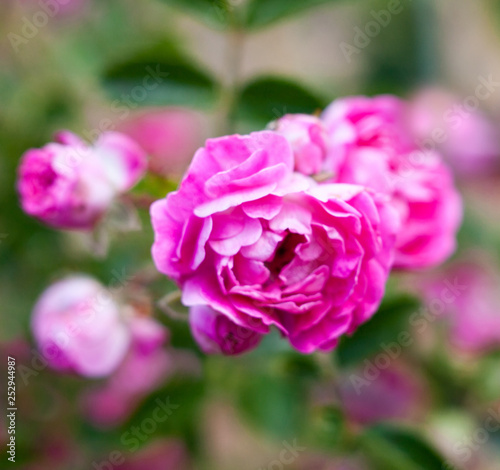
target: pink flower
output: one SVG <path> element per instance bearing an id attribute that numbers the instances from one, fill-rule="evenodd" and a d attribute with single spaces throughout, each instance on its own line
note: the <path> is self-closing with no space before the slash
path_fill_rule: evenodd
<path id="1" fill-rule="evenodd" d="M 396 241 L 395 267 L 412 269 L 434 266 L 446 260 L 455 250 L 457 232 L 461 222 L 462 214 L 461 200 L 454 186 L 452 175 L 437 153 L 420 151 L 412 141 L 413 137 L 409 129 L 406 104 L 394 97 L 381 96 L 376 98 L 355 97 L 339 100 L 328 107 L 323 116 L 331 139 L 336 158 L 342 162 L 331 181 L 338 182 L 360 184 L 389 195 L 400 216 L 401 228 Z"/>
<path id="2" fill-rule="evenodd" d="M 52 368 L 65 372 L 73 372 L 90 377 L 101 377 L 109 374 L 116 369 L 125 356 L 130 342 L 130 335 L 127 327 L 120 317 L 120 308 L 105 288 L 94 279 L 83 276 L 73 276 L 55 283 L 44 292 L 35 305 L 32 318 L 32 331 L 42 354 Z"/>
<path id="3" fill-rule="evenodd" d="M 215 311 L 210 307 L 202 305 L 191 307 L 189 318 L 192 334 L 204 352 L 208 354 L 217 354 L 234 355 L 246 352 L 258 346 L 261 339 L 262 335 L 257 332 L 245 327 L 240 326 L 229 319 L 226 315 L 220 314 Z"/>
<path id="4" fill-rule="evenodd" d="M 90 391 L 84 398 L 84 408 L 89 419 L 94 423 L 102 427 L 110 427 L 118 425 L 128 418 L 143 398 L 160 386 L 165 379 L 172 373 L 173 365 L 169 352 L 163 348 L 168 338 L 168 330 L 153 319 L 146 317 L 132 317 L 129 327 L 132 337 L 131 347 L 125 359 L 119 367 L 110 377 L 105 384 Z"/>
<path id="5" fill-rule="evenodd" d="M 404 363 L 399 362 L 391 364 L 389 368 L 369 372 L 377 375 L 376 380 L 367 380 L 367 366 L 343 377 L 339 386 L 342 401 L 346 414 L 355 422 L 364 425 L 372 424 L 383 421 L 395 420 L 412 422 L 423 415 L 425 410 L 425 400 L 421 400 L 425 393 L 425 387 L 420 378 Z"/>
<path id="6" fill-rule="evenodd" d="M 458 174 L 465 179 L 477 176 L 488 175 L 500 168 L 500 141 L 497 127 L 479 110 L 472 111 L 465 108 L 458 98 L 445 90 L 437 88 L 428 88 L 420 91 L 410 102 L 411 120 L 412 129 L 422 146 L 427 149 L 440 151 Z"/>
<path id="7" fill-rule="evenodd" d="M 294 115 L 287 115 L 271 124 L 273 130 L 287 138 L 292 148 L 294 154 L 295 170 L 306 175 L 311 175 L 319 173 L 323 170 L 330 151 L 328 138 L 324 124 L 320 119 L 314 116 L 299 114 Z"/>
<path id="8" fill-rule="evenodd" d="M 199 115 L 195 112 L 180 108 L 166 108 L 161 110 L 144 112 L 129 119 L 120 126 L 120 131 L 134 139 L 146 152 L 150 156 L 149 167 L 152 172 L 169 177 L 179 177 L 186 169 L 194 153 L 202 141 L 202 129 Z"/>
<path id="9" fill-rule="evenodd" d="M 443 306 L 440 313 L 449 325 L 449 336 L 451 344 L 459 350 L 468 353 L 476 354 L 500 347 L 500 275 L 486 265 L 476 261 L 457 263 L 439 275 L 424 279 L 419 283 L 423 289 L 425 297 L 431 306 L 438 298 Z M 446 281 L 462 286 L 460 290 L 452 301 L 448 301 L 448 297 L 444 298 L 442 294 L 444 284 L 446 288 Z"/>
<path id="10" fill-rule="evenodd" d="M 106 212 L 116 196 L 130 189 L 143 175 L 146 163 L 145 153 L 127 137 L 118 133 L 106 133 L 101 136 L 93 147 L 89 147 L 74 134 L 65 131 L 58 134 L 56 143 L 51 143 L 40 149 L 31 149 L 24 154 L 19 168 L 18 189 L 23 210 L 54 228 L 91 230 Z"/>
<path id="11" fill-rule="evenodd" d="M 313 180 L 293 172 L 293 153 L 285 137 L 269 131 L 243 136 L 231 136 L 208 140 L 205 147 L 198 151 L 178 190 L 152 205 L 151 214 L 156 237 L 152 252 L 157 268 L 177 281 L 183 290 L 183 304 L 193 307 L 207 305 L 241 327 L 263 334 L 268 333 L 270 326 L 275 325 L 295 348 L 304 353 L 332 349 L 342 334 L 350 332 L 373 315 L 381 301 L 391 263 L 391 253 L 397 218 L 389 208 L 369 191 L 360 186 L 337 184 L 317 186 Z"/>

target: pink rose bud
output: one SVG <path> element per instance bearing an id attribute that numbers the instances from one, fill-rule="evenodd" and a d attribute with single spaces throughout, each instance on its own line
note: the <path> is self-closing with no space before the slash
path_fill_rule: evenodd
<path id="1" fill-rule="evenodd" d="M 178 282 L 183 291 L 182 302 L 189 307 L 208 306 L 238 325 L 261 334 L 267 334 L 271 326 L 275 325 L 297 350 L 305 353 L 332 349 L 344 333 L 352 332 L 374 314 L 381 301 L 392 260 L 391 252 L 394 241 L 398 217 L 383 201 L 361 186 L 338 184 L 318 185 L 311 179 L 294 172 L 294 159 L 290 145 L 283 136 L 269 130 L 245 136 L 237 135 L 208 140 L 205 147 L 198 151 L 178 190 L 152 205 L 151 213 L 155 236 L 152 254 L 158 269 Z"/>
<path id="2" fill-rule="evenodd" d="M 240 326 L 230 320 L 227 316 L 218 313 L 208 306 L 195 306 L 190 309 L 189 320 L 193 336 L 206 354 L 212 354 L 237 355 L 255 348 L 260 342 L 262 335 L 248 328 Z"/>
<path id="3" fill-rule="evenodd" d="M 202 142 L 202 128 L 200 115 L 190 110 L 179 108 L 166 108 L 161 110 L 143 112 L 129 119 L 120 126 L 120 131 L 134 139 L 146 152 L 150 156 L 149 167 L 152 172 L 169 177 L 179 177 L 186 169 L 196 150 Z"/>
<path id="4" fill-rule="evenodd" d="M 132 341 L 127 355 L 116 371 L 112 374 L 105 384 L 88 392 L 84 397 L 83 405 L 87 416 L 93 423 L 101 427 L 111 427 L 120 424 L 128 418 L 142 399 L 161 385 L 173 371 L 173 366 L 170 354 L 164 347 L 169 335 L 167 329 L 153 319 L 146 317 L 133 317 L 129 325 Z"/>
<path id="5" fill-rule="evenodd" d="M 289 114 L 271 124 L 271 128 L 286 138 L 292 146 L 295 162 L 295 170 L 306 175 L 311 175 L 320 173 L 324 168 L 330 152 L 330 145 L 328 136 L 323 122 L 318 117 L 302 114 Z"/>
<path id="6" fill-rule="evenodd" d="M 51 143 L 40 149 L 31 149 L 24 154 L 19 169 L 19 175 L 17 184 L 23 210 L 28 214 L 55 228 L 91 230 L 107 211 L 116 196 L 130 189 L 143 175 L 146 164 L 145 153 L 130 138 L 118 133 L 105 133 L 97 141 L 93 147 L 89 147 L 75 135 L 67 131 L 58 133 L 57 143 Z"/>
<path id="7" fill-rule="evenodd" d="M 73 276 L 55 283 L 44 292 L 35 305 L 32 318 L 32 329 L 40 351 L 51 367 L 62 372 L 73 372 L 90 377 L 100 377 L 108 375 L 113 372 L 124 358 L 130 343 L 130 334 L 120 315 L 120 308 L 107 290 L 97 280 L 84 276 Z"/>
<path id="8" fill-rule="evenodd" d="M 358 97 L 341 99 L 329 106 L 323 116 L 333 144 L 335 156 L 342 164 L 332 181 L 359 184 L 387 194 L 400 215 L 401 227 L 397 239 L 394 267 L 413 269 L 435 266 L 446 260 L 455 250 L 457 232 L 462 219 L 462 204 L 450 171 L 435 152 L 424 152 L 415 146 L 409 124 L 407 105 L 395 97 L 382 96 L 374 98 Z"/>

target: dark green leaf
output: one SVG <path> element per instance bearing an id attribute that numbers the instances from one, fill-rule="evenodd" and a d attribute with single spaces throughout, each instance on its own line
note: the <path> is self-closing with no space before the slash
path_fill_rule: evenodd
<path id="1" fill-rule="evenodd" d="M 233 12 L 235 7 L 231 3 L 226 0 L 161 0 L 166 4 L 176 8 L 194 16 L 211 26 L 220 29 L 228 25 L 231 21 Z"/>
<path id="2" fill-rule="evenodd" d="M 301 85 L 286 79 L 271 77 L 266 78 L 259 78 L 244 87 L 239 96 L 236 114 L 237 118 L 256 121 L 264 124 L 268 122 L 279 118 L 288 113 L 313 113 L 326 105 L 326 102 Z"/>
<path id="3" fill-rule="evenodd" d="M 362 446 L 373 462 L 380 468 L 386 470 L 442 470 L 446 468 L 446 463 L 442 457 L 428 444 L 419 436 L 415 433 L 409 430 L 401 429 L 388 425 L 378 425 L 366 430 L 361 439 Z"/>
<path id="4" fill-rule="evenodd" d="M 117 100 L 116 109 L 123 107 L 133 109 L 139 106 L 154 106 L 177 105 L 203 107 L 213 102 L 216 96 L 216 86 L 214 80 L 206 73 L 192 64 L 192 62 L 175 51 L 161 46 L 139 53 L 128 59 L 112 65 L 104 74 L 104 83 L 109 94 L 113 99 Z"/>
<path id="5" fill-rule="evenodd" d="M 339 0 L 250 0 L 247 11 L 246 26 L 250 29 L 254 29 L 264 27 L 289 16 L 299 13 L 304 10 L 317 6 L 333 2 Z"/>
<path id="6" fill-rule="evenodd" d="M 337 349 L 339 365 L 343 367 L 349 366 L 353 366 L 365 359 L 369 358 L 382 350 L 382 345 L 394 342 L 401 342 L 400 335 L 405 334 L 410 335 L 411 329 L 408 320 L 409 315 L 418 309 L 419 303 L 417 299 L 408 295 L 400 295 L 396 297 L 386 297 L 378 311 L 370 321 L 363 325 L 350 337 L 345 337 Z"/>

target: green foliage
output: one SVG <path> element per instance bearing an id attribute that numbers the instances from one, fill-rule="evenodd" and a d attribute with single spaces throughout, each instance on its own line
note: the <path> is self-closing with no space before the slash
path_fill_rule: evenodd
<path id="1" fill-rule="evenodd" d="M 133 56 L 110 66 L 104 73 L 104 85 L 111 98 L 117 100 L 119 104 L 133 108 L 140 106 L 155 106 L 178 105 L 196 107 L 205 107 L 213 103 L 217 94 L 215 81 L 210 75 L 197 66 L 188 58 L 167 44 L 161 44 L 153 48 L 139 52 Z"/>
<path id="2" fill-rule="evenodd" d="M 324 4 L 338 2 L 338 0 L 250 0 L 247 10 L 246 22 L 245 26 L 249 29 L 257 29 L 271 25 L 276 22 L 284 19 L 288 17 L 302 12 L 305 10 Z"/>
<path id="3" fill-rule="evenodd" d="M 202 20 L 211 26 L 217 29 L 225 28 L 231 20 L 231 14 L 234 7 L 226 0 L 160 0 L 164 3 L 173 7 L 177 8 Z"/>
<path id="4" fill-rule="evenodd" d="M 365 451 L 369 456 L 371 461 L 375 463 L 380 470 L 442 470 L 446 468 L 445 462 L 441 456 L 417 434 L 409 430 L 403 429 L 399 429 L 390 425 L 377 425 L 366 430 L 361 439 L 361 444 Z"/>
<path id="5" fill-rule="evenodd" d="M 323 108 L 327 102 L 323 99 L 302 85 L 288 79 L 275 77 L 261 77 L 247 84 L 241 89 L 238 99 L 238 106 L 236 112 L 236 116 L 241 119 L 245 119 L 264 124 L 290 113 L 313 113 Z"/>
<path id="6" fill-rule="evenodd" d="M 337 350 L 337 356 L 339 365 L 343 367 L 354 366 L 363 360 L 372 356 L 381 350 L 383 343 L 388 343 L 397 340 L 400 333 L 410 331 L 410 326 L 408 322 L 408 316 L 418 308 L 419 304 L 417 299 L 408 295 L 393 296 L 395 297 L 386 296 L 378 311 L 372 319 L 357 329 L 355 333 L 350 337 L 345 337 L 341 342 Z"/>

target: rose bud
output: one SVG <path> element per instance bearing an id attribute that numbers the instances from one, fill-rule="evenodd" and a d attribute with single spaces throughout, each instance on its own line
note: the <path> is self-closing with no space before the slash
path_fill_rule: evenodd
<path id="1" fill-rule="evenodd" d="M 40 149 L 31 149 L 24 154 L 19 169 L 19 175 L 17 184 L 23 210 L 28 214 L 55 228 L 89 230 L 93 229 L 109 208 L 115 197 L 131 188 L 142 176 L 145 170 L 146 158 L 144 153 L 137 144 L 122 134 L 110 132 L 102 134 L 93 147 L 89 147 L 74 134 L 65 131 L 58 134 L 56 143 L 51 143 Z"/>
<path id="2" fill-rule="evenodd" d="M 40 351 L 51 367 L 62 372 L 71 372 L 90 377 L 103 377 L 114 371 L 125 357 L 130 341 L 130 333 L 120 314 L 120 308 L 107 290 L 97 280 L 84 276 L 74 276 L 62 280 L 52 285 L 41 295 L 34 308 L 32 319 L 32 330 Z"/>
<path id="3" fill-rule="evenodd" d="M 210 307 L 201 305 L 190 308 L 189 320 L 193 336 L 204 352 L 210 354 L 237 355 L 255 348 L 260 342 L 262 335 L 248 328 L 240 326 L 230 320 L 227 316 L 218 313 Z"/>

